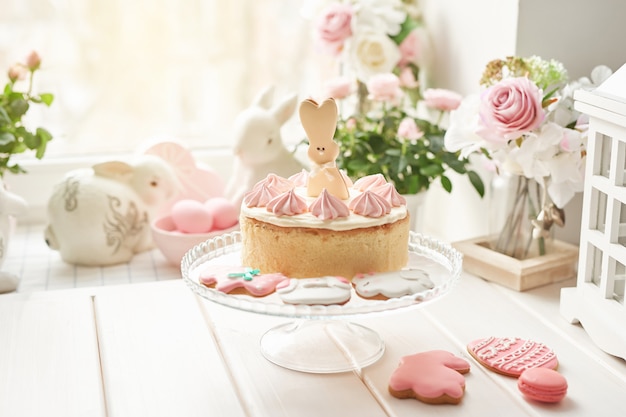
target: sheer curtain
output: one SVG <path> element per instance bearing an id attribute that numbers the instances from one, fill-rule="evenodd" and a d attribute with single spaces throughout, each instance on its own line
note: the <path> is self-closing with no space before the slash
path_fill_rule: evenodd
<path id="1" fill-rule="evenodd" d="M 37 76 L 37 90 L 54 93 L 55 101 L 51 109 L 31 109 L 28 121 L 47 127 L 55 135 L 47 155 L 129 151 L 145 140 L 156 138 L 172 138 L 184 141 L 193 147 L 229 147 L 231 125 L 236 114 L 248 105 L 256 93 L 267 84 L 276 85 L 276 95 L 294 92 L 304 96 L 318 88 L 310 43 L 310 23 L 300 15 L 303 0 L 0 0 L 0 65 L 4 69 L 34 49 L 42 56 L 42 70 Z"/>

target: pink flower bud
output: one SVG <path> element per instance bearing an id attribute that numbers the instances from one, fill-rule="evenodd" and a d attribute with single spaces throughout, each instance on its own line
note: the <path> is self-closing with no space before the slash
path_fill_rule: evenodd
<path id="1" fill-rule="evenodd" d="M 27 56 L 26 61 L 26 65 L 28 69 L 32 71 L 36 70 L 40 67 L 41 63 L 41 59 L 39 55 L 36 51 L 33 51 Z"/>
<path id="2" fill-rule="evenodd" d="M 400 72 L 399 77 L 401 86 L 408 88 L 413 88 L 418 87 L 419 83 L 416 79 L 414 73 L 410 67 L 403 67 Z"/>
<path id="3" fill-rule="evenodd" d="M 346 122 L 346 127 L 349 131 L 353 131 L 356 128 L 357 124 L 356 120 L 353 118 L 349 118 Z"/>
<path id="4" fill-rule="evenodd" d="M 11 81 L 14 82 L 18 80 L 24 80 L 26 77 L 26 70 L 23 65 L 19 64 L 14 64 L 9 68 L 8 72 L 8 76 Z"/>

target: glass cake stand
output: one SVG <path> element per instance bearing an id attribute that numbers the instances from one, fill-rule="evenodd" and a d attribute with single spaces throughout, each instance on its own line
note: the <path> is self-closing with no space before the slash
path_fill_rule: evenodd
<path id="1" fill-rule="evenodd" d="M 232 266 L 240 269 L 241 232 L 232 232 L 215 237 L 195 246 L 185 254 L 181 262 L 182 277 L 191 290 L 207 300 L 229 307 L 253 313 L 289 318 L 293 320 L 268 330 L 262 337 L 260 343 L 261 352 L 266 359 L 280 366 L 294 370 L 313 373 L 332 373 L 358 370 L 374 363 L 383 355 L 385 348 L 384 342 L 374 330 L 349 321 L 348 318 L 368 314 L 388 312 L 423 306 L 447 293 L 459 280 L 462 268 L 462 254 L 449 245 L 418 233 L 410 232 L 409 241 L 409 260 L 406 268 L 417 268 L 427 272 L 433 284 L 432 288 L 399 297 L 379 300 L 361 298 L 352 287 L 350 300 L 342 305 L 321 305 L 285 304 L 276 292 L 262 298 L 245 295 L 231 295 L 203 285 L 199 282 L 199 275 L 216 267 Z"/>

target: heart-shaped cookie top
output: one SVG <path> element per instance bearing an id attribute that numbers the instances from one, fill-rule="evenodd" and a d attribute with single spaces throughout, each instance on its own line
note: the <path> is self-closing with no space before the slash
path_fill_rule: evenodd
<path id="1" fill-rule="evenodd" d="M 311 144 L 317 146 L 322 146 L 326 143 L 333 141 L 335 131 L 338 118 L 338 110 L 334 99 L 328 98 L 319 104 L 312 99 L 308 99 L 301 102 L 299 112 L 301 123 Z"/>

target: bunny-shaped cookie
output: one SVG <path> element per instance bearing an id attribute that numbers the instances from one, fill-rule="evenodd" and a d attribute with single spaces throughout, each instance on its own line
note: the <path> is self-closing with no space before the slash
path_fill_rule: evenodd
<path id="1" fill-rule="evenodd" d="M 301 122 L 309 140 L 308 156 L 311 162 L 311 171 L 309 176 L 307 194 L 312 197 L 318 197 L 324 188 L 332 195 L 344 200 L 349 197 L 349 191 L 342 175 L 336 165 L 335 160 L 340 150 L 338 145 L 333 139 L 337 121 L 338 111 L 334 99 L 330 98 L 325 100 L 320 105 L 311 99 L 304 100 L 301 104 L 299 110 Z"/>

